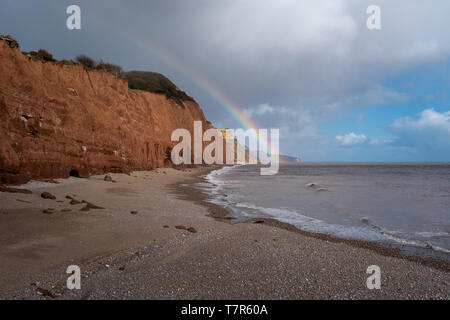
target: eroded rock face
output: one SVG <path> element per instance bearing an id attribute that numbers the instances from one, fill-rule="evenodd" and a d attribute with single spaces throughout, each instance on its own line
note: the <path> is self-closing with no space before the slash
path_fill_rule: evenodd
<path id="1" fill-rule="evenodd" d="M 68 66 L 34 60 L 22 54 L 18 49 L 10 48 L 5 41 L 0 41 L 0 136 L 0 183 L 15 184 L 38 178 L 64 178 L 70 175 L 82 177 L 109 172 L 128 172 L 132 170 L 146 170 L 164 166 L 171 166 L 170 151 L 175 144 L 170 141 L 171 132 L 177 128 L 185 128 L 193 132 L 193 124 L 196 119 L 202 121 L 204 130 L 211 128 L 198 104 L 193 101 L 183 101 L 185 109 L 164 95 L 135 90 L 129 90 L 126 82 L 107 73 L 96 71 L 87 71 L 78 66 Z"/>

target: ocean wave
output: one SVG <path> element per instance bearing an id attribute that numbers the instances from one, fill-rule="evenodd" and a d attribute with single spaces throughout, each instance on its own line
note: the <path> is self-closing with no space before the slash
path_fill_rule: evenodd
<path id="1" fill-rule="evenodd" d="M 447 253 L 450 253 L 450 250 L 429 243 L 425 241 L 414 239 L 405 239 L 407 238 L 397 236 L 395 233 L 399 233 L 397 232 L 389 231 L 372 223 L 369 218 L 362 218 L 361 221 L 370 227 L 378 231 L 389 239 L 398 243 L 411 246 L 429 249 L 436 251 Z M 438 232 L 439 233 L 433 232 L 417 232 L 416 235 L 421 236 L 431 237 L 436 236 L 448 235 L 448 233 Z"/>
<path id="2" fill-rule="evenodd" d="M 231 210 L 233 216 L 239 219 L 256 218 L 262 218 L 266 217 L 275 219 L 279 221 L 291 224 L 302 230 L 312 232 L 329 234 L 341 238 L 381 242 L 390 241 L 404 245 L 432 250 L 445 253 L 450 253 L 448 249 L 431 244 L 426 241 L 415 239 L 409 239 L 401 235 L 401 231 L 390 231 L 375 225 L 367 218 L 361 218 L 362 226 L 352 226 L 329 223 L 319 219 L 307 216 L 296 210 L 285 208 L 277 208 L 263 207 L 247 201 L 242 201 L 243 199 L 239 195 L 227 194 L 224 190 L 224 186 L 239 184 L 239 181 L 230 181 L 225 179 L 224 175 L 240 165 L 229 166 L 213 171 L 206 176 L 206 180 L 211 185 L 206 191 L 211 197 L 207 201 Z M 448 236 L 450 234 L 443 232 L 424 232 L 415 233 L 418 239 Z M 306 185 L 313 188 L 322 187 L 318 184 L 313 182 Z"/>

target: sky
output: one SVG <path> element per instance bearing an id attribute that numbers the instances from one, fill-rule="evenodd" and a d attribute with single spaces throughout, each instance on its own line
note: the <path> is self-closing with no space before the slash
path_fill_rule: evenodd
<path id="1" fill-rule="evenodd" d="M 0 33 L 14 35 L 24 51 L 46 48 L 58 59 L 72 59 L 81 53 L 123 66 L 125 70 L 140 70 L 160 72 L 168 77 L 180 88 L 196 99 L 211 122 L 218 128 L 242 128 L 242 124 L 223 105 L 231 104 L 254 125 L 260 128 L 280 128 L 280 153 L 298 157 L 305 161 L 450 161 L 450 39 L 448 35 L 450 4 L 449 0 L 318 0 L 314 1 L 294 0 L 185 0 L 181 1 L 107 0 L 86 1 L 64 0 L 1 0 L 0 5 Z M 66 7 L 75 3 L 81 7 L 81 30 L 68 30 L 66 26 Z M 366 23 L 370 15 L 366 11 L 370 4 L 380 7 L 381 30 L 368 30 Z"/>

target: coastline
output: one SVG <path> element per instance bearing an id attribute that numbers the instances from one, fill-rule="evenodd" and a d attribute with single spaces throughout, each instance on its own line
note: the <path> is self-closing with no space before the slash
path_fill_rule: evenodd
<path id="1" fill-rule="evenodd" d="M 396 246 L 392 245 L 380 244 L 375 242 L 352 239 L 346 239 L 323 233 L 319 233 L 302 230 L 291 224 L 279 221 L 273 218 L 252 218 L 242 223 L 252 223 L 263 224 L 268 226 L 280 228 L 288 231 L 298 233 L 305 236 L 333 243 L 343 243 L 360 248 L 367 249 L 388 257 L 393 257 L 419 263 L 446 272 L 450 272 L 450 262 L 431 257 L 425 257 L 419 254 L 408 254 L 403 251 L 401 245 Z M 218 169 L 214 168 L 198 176 L 197 179 L 187 181 L 171 186 L 176 194 L 180 195 L 180 199 L 190 200 L 206 207 L 211 217 L 219 221 L 226 222 L 235 219 L 227 215 L 229 212 L 224 208 L 216 204 L 204 201 L 210 198 L 205 194 L 199 192 L 192 184 L 208 182 L 203 176 Z"/>
<path id="2" fill-rule="evenodd" d="M 229 223 L 224 209 L 203 201 L 207 196 L 182 185 L 203 181 L 201 177 L 219 167 L 200 167 L 188 169 L 160 169 L 148 172 L 134 172 L 130 175 L 110 174 L 117 183 L 103 182 L 103 175 L 84 179 L 70 179 L 53 185 L 36 183 L 32 189 L 34 195 L 0 194 L 7 205 L 2 208 L 0 217 L 10 225 L 2 224 L 6 231 L 16 224 L 30 223 L 44 233 L 38 236 L 27 227 L 23 227 L 24 235 L 14 239 L 0 237 L 0 254 L 4 262 L 1 270 L 0 299 L 270 299 L 449 299 L 450 274 L 441 267 L 390 254 L 385 248 L 378 249 L 366 244 L 302 232 L 289 225 L 266 219 L 263 223 Z M 36 192 L 46 189 L 53 193 L 60 199 L 69 191 L 106 209 L 79 213 L 45 215 L 40 211 L 52 201 L 39 199 Z M 82 271 L 82 291 L 65 289 L 65 269 L 68 264 L 79 264 Z M 366 288 L 366 267 L 374 264 L 380 266 L 383 275 L 382 290 L 370 290 Z M 22 206 L 21 212 L 8 208 L 14 204 Z M 22 198 L 31 204 L 17 202 L 16 198 Z M 23 206 L 38 207 L 29 212 Z M 137 215 L 130 214 L 130 210 L 139 210 Z M 82 227 L 69 231 L 74 224 Z M 52 223 L 61 230 L 52 230 Z M 189 227 L 195 228 L 195 232 L 187 231 Z M 69 204 L 59 203 L 63 207 Z"/>

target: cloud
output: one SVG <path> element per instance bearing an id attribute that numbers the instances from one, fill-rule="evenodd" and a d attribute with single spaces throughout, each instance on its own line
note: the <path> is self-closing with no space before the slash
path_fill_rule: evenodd
<path id="1" fill-rule="evenodd" d="M 252 118 L 254 116 L 260 116 L 276 112 L 276 110 L 268 104 L 266 103 L 258 105 L 256 108 L 246 108 L 243 110 L 243 114 L 248 118 Z"/>
<path id="2" fill-rule="evenodd" d="M 423 151 L 433 151 L 450 155 L 450 111 L 444 112 L 438 112 L 431 108 L 424 110 L 418 114 L 416 118 L 406 117 L 397 119 L 389 126 L 390 130 L 399 138 L 392 144 L 399 146 L 403 146 L 412 148 Z"/>
<path id="3" fill-rule="evenodd" d="M 0 4 L 0 12 L 10 12 L 0 19 L 0 29 L 17 37 L 25 51 L 45 47 L 59 59 L 70 59 L 81 53 L 122 65 L 127 70 L 149 70 L 163 73 L 198 101 L 209 120 L 219 127 L 235 128 L 240 125 L 211 93 L 210 87 L 217 88 L 228 101 L 234 101 L 247 117 L 266 128 L 280 128 L 281 146 L 289 154 L 298 155 L 308 159 L 334 159 L 336 154 L 356 152 L 354 148 L 345 148 L 353 144 L 373 150 L 389 143 L 367 137 L 361 144 L 362 134 L 351 133 L 335 137 L 336 132 L 321 132 L 329 122 L 334 124 L 351 108 L 358 108 L 355 113 L 365 113 L 364 107 L 405 104 L 415 97 L 399 91 L 420 90 L 420 84 L 412 82 L 398 90 L 387 85 L 395 77 L 404 75 L 418 67 L 442 61 L 450 57 L 450 40 L 446 31 L 450 29 L 450 2 L 446 0 L 434 0 L 432 4 L 422 0 L 376 0 L 381 9 L 382 30 L 370 31 L 366 29 L 367 9 L 373 0 L 283 0 L 263 1 L 257 0 L 235 1 L 186 0 L 182 1 L 142 0 L 127 1 L 117 0 L 77 0 L 82 9 L 82 30 L 75 32 L 66 31 L 64 18 L 67 4 L 63 1 L 42 0 L 37 7 L 34 0 L 2 0 Z M 448 138 L 442 128 L 419 129 L 411 123 L 421 119 L 397 121 L 388 129 L 398 137 L 395 144 L 412 149 L 419 139 L 422 151 L 429 144 L 425 139 L 425 130 L 429 135 L 427 139 L 445 149 L 445 142 L 431 135 L 433 130 L 442 137 Z M 372 120 L 368 114 L 361 122 L 360 126 Z M 349 126 L 344 132 L 360 130 Z"/>
<path id="4" fill-rule="evenodd" d="M 356 134 L 352 132 L 351 133 L 343 135 L 338 135 L 336 136 L 336 140 L 343 146 L 354 146 L 364 144 L 367 140 L 367 138 L 365 134 Z"/>
<path id="5" fill-rule="evenodd" d="M 352 95 L 347 96 L 341 100 L 335 100 L 333 103 L 325 105 L 328 109 L 336 109 L 349 108 L 360 107 L 381 106 L 395 104 L 404 104 L 409 100 L 409 96 L 407 94 L 398 92 L 390 88 L 385 87 L 380 85 L 376 85 L 369 89 Z"/>

